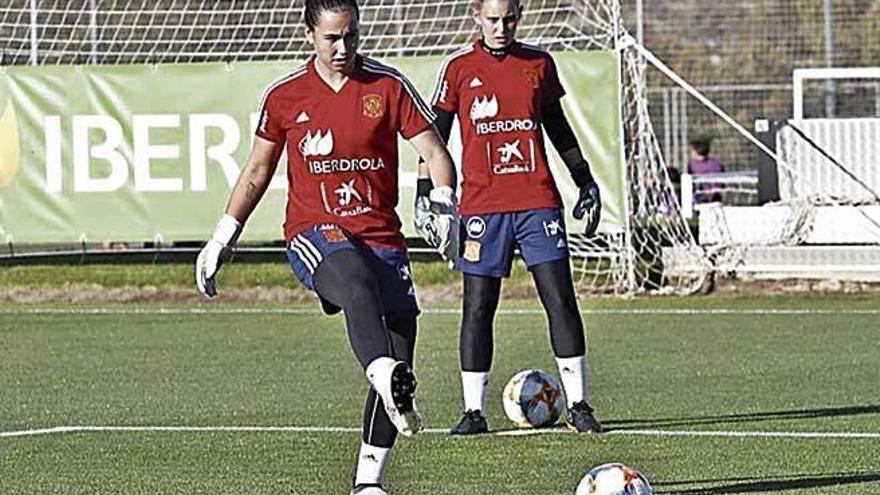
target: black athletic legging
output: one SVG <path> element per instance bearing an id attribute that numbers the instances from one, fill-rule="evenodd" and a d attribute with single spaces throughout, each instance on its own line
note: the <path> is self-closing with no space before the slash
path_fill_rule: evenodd
<path id="1" fill-rule="evenodd" d="M 372 387 L 370 387 L 365 404 L 363 422 L 363 442 L 378 447 L 389 448 L 393 445 L 397 435 L 397 430 L 384 411 L 384 403 Z M 401 348 L 401 352 L 395 352 L 395 358 L 405 361 L 412 366 L 416 331 L 416 322 L 417 316 L 413 314 L 390 316 L 385 319 L 396 351 Z"/>
<path id="2" fill-rule="evenodd" d="M 531 269 L 540 298 L 547 315 L 552 348 L 556 357 L 565 358 L 580 356 L 585 354 L 585 341 L 583 325 L 579 312 L 568 259 L 538 264 Z M 487 372 L 491 369 L 494 348 L 493 323 L 500 296 L 501 278 L 464 274 L 463 281 L 464 288 L 462 324 L 460 334 L 460 358 L 462 371 Z"/>
<path id="3" fill-rule="evenodd" d="M 374 359 L 389 356 L 406 362 L 412 366 L 417 329 L 415 313 L 384 315 L 377 279 L 363 254 L 354 249 L 344 249 L 327 256 L 319 265 L 314 274 L 316 292 L 324 299 L 342 308 L 345 318 L 350 344 L 362 367 L 366 368 Z M 385 413 L 382 401 L 371 386 L 367 397 L 364 412 L 363 441 L 373 446 L 391 448 L 398 432 Z"/>

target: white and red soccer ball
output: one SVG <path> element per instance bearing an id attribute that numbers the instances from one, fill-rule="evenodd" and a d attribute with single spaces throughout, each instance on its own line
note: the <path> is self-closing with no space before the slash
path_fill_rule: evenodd
<path id="1" fill-rule="evenodd" d="M 598 466 L 590 470 L 581 481 L 575 491 L 575 495 L 652 495 L 653 491 L 647 479 L 639 472 L 623 464 L 617 463 L 610 463 Z"/>
<path id="2" fill-rule="evenodd" d="M 564 412 L 565 404 L 565 399 L 561 388 L 554 376 L 542 370 L 530 369 L 518 373 L 512 377 L 505 387 L 503 393 L 503 404 L 506 415 L 517 427 L 526 428 L 533 428 L 553 425 Z"/>

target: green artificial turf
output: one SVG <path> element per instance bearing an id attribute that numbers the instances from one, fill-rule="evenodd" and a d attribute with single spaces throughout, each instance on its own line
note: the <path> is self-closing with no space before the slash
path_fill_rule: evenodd
<path id="1" fill-rule="evenodd" d="M 416 369 L 420 381 L 419 402 L 431 432 L 399 441 L 388 473 L 388 490 L 393 494 L 570 494 L 587 468 L 610 461 L 629 463 L 649 476 L 657 493 L 713 494 L 744 493 L 880 494 L 880 316 L 869 299 L 763 298 L 716 297 L 586 301 L 588 327 L 594 408 L 611 432 L 601 437 L 572 435 L 557 429 L 539 435 L 454 438 L 441 433 L 456 421 L 460 410 L 456 313 L 427 312 L 421 317 Z M 0 494 L 66 493 L 165 493 L 346 494 L 352 475 L 361 413 L 367 383 L 348 346 L 342 319 L 310 314 L 260 314 L 261 307 L 249 306 L 250 314 L 233 314 L 234 307 L 203 305 L 208 314 L 191 314 L 187 306 L 159 315 L 155 306 L 113 306 L 110 314 L 68 313 L 65 305 L 1 307 L 0 322 L 0 436 Z M 510 429 L 499 400 L 504 382 L 518 370 L 535 367 L 555 371 L 544 318 L 535 302 L 518 302 L 498 317 L 488 417 L 494 431 Z M 15 436 L 9 433 L 64 426 L 319 427 L 310 431 L 94 431 Z M 874 433 L 874 438 L 757 437 L 753 433 Z M 733 311 L 705 313 L 702 308 L 721 308 Z M 755 312 L 753 308 L 798 311 Z M 691 313 L 665 313 L 686 307 Z M 821 306 L 826 312 L 804 312 Z"/>

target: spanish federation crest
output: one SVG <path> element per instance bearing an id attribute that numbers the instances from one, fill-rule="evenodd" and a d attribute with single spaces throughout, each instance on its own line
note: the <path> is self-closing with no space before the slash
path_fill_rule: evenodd
<path id="1" fill-rule="evenodd" d="M 467 261 L 474 263 L 480 262 L 481 256 L 481 243 L 475 240 L 467 239 L 464 243 L 464 249 L 463 258 Z"/>
<path id="2" fill-rule="evenodd" d="M 528 69 L 524 71 L 526 80 L 530 87 L 536 89 L 540 87 L 540 77 L 536 69 Z"/>
<path id="3" fill-rule="evenodd" d="M 335 229 L 325 230 L 321 232 L 328 243 L 340 243 L 345 241 L 346 239 L 345 235 L 342 230 L 337 228 Z"/>
<path id="4" fill-rule="evenodd" d="M 381 117 L 384 113 L 382 97 L 381 95 L 373 94 L 363 96 L 363 115 L 368 118 L 377 119 Z"/>

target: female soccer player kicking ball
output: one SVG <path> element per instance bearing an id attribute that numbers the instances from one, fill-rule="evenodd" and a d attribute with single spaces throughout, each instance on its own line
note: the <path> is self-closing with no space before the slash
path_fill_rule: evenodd
<path id="1" fill-rule="evenodd" d="M 599 190 L 563 112 L 560 99 L 564 94 L 552 57 L 542 49 L 515 41 L 515 32 L 522 13 L 519 0 L 477 0 L 473 2 L 473 16 L 482 33 L 481 39 L 449 56 L 441 67 L 433 100 L 440 136 L 447 140 L 454 120 L 457 115 L 463 141 L 460 258 L 455 261 L 455 268 L 463 273 L 463 312 L 460 335 L 460 355 L 465 414 L 452 429 L 452 434 L 474 434 L 489 431 L 484 414 L 493 351 L 493 321 L 500 295 L 501 278 L 509 276 L 515 245 L 519 247 L 533 277 L 548 317 L 551 341 L 568 402 L 566 418 L 569 427 L 578 432 L 601 432 L 601 426 L 588 402 L 584 331 L 573 286 L 561 199 L 548 166 L 542 130 L 546 131 L 581 191 L 573 212 L 577 219 L 587 216 L 587 234 L 593 234 L 598 226 L 600 205 Z M 431 217 L 426 196 L 432 188 L 427 165 L 421 165 L 415 224 L 422 231 Z"/>
<path id="2" fill-rule="evenodd" d="M 270 182 L 283 149 L 287 149 L 289 193 L 284 229 L 289 263 L 299 280 L 317 293 L 327 314 L 343 311 L 351 345 L 371 384 L 364 410 L 363 439 L 351 494 L 386 494 L 382 485 L 390 452 L 398 431 L 409 436 L 421 430 L 421 419 L 414 400 L 416 382 L 412 370 L 418 308 L 400 221 L 394 210 L 398 200 L 398 132 L 427 160 L 434 183 L 442 185 L 433 200 L 451 214 L 454 209 L 455 170 L 450 157 L 431 125 L 435 117 L 407 79 L 391 67 L 357 54 L 359 10 L 355 0 L 306 0 L 304 16 L 308 41 L 314 46 L 314 53 L 307 63 L 269 86 L 263 98 L 257 135 L 248 162 L 232 192 L 226 210 L 213 235 L 198 256 L 195 273 L 198 289 L 208 297 L 216 296 L 215 275 Z"/>

